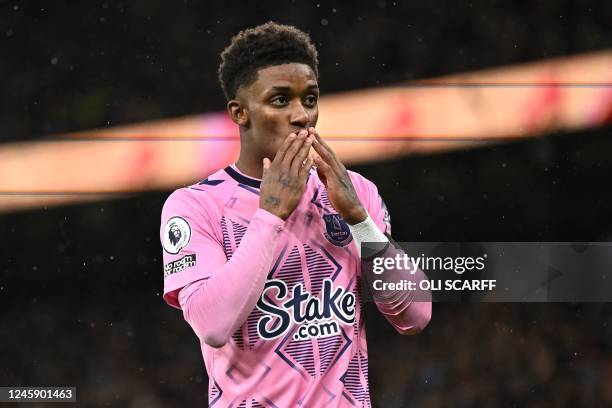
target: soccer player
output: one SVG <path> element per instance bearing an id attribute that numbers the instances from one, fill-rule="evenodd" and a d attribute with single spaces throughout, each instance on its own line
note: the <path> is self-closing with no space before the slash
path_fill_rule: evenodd
<path id="1" fill-rule="evenodd" d="M 389 244 L 390 218 L 374 184 L 358 174 L 347 170 L 315 129 L 318 117 L 318 54 L 308 35 L 293 27 L 270 22 L 238 33 L 222 54 L 219 76 L 231 118 L 239 127 L 241 146 L 239 160 L 191 187 L 178 189 L 168 197 L 162 212 L 160 235 L 164 252 L 164 300 L 180 310 L 199 338 L 209 380 L 209 406 L 232 407 L 319 407 L 370 406 L 365 329 L 360 294 L 362 275 L 358 242 L 380 242 L 391 257 L 397 250 Z M 431 301 L 415 301 L 411 293 L 388 291 L 374 294 L 374 302 L 394 327 L 403 334 L 417 334 L 430 321 Z M 419 270 L 419 274 L 394 278 L 426 279 Z"/>

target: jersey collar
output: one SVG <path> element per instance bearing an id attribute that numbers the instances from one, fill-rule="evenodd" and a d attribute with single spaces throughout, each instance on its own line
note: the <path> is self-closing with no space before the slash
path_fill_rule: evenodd
<path id="1" fill-rule="evenodd" d="M 258 189 L 260 188 L 261 180 L 249 177 L 240 172 L 234 165 L 228 165 L 224 170 L 227 174 L 239 183 L 247 185 Z"/>

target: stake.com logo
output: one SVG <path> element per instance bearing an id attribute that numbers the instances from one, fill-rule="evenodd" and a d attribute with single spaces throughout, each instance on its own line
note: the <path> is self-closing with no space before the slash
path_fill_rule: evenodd
<path id="1" fill-rule="evenodd" d="M 332 280 L 326 279 L 323 282 L 322 295 L 321 299 L 305 291 L 302 284 L 296 284 L 293 288 L 289 299 L 281 303 L 289 294 L 286 283 L 280 280 L 268 280 L 256 307 L 266 314 L 258 320 L 257 330 L 260 337 L 266 340 L 271 340 L 279 337 L 286 333 L 293 324 L 300 324 L 293 337 L 297 340 L 332 336 L 340 333 L 338 322 L 351 326 L 355 320 L 355 295 L 341 287 L 333 288 Z"/>

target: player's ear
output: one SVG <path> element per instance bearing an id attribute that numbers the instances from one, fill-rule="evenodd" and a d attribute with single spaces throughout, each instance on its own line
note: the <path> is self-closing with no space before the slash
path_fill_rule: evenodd
<path id="1" fill-rule="evenodd" d="M 245 107 L 240 100 L 236 99 L 231 99 L 227 104 L 227 110 L 233 122 L 240 126 L 247 126 L 249 121 L 248 118 L 248 112 Z"/>

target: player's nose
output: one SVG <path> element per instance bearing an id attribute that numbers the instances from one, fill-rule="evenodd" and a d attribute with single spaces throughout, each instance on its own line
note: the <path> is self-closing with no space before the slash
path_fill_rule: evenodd
<path id="1" fill-rule="evenodd" d="M 301 128 L 307 128 L 310 124 L 310 117 L 307 111 L 301 103 L 297 104 L 293 104 L 290 115 L 290 121 L 293 126 Z"/>

